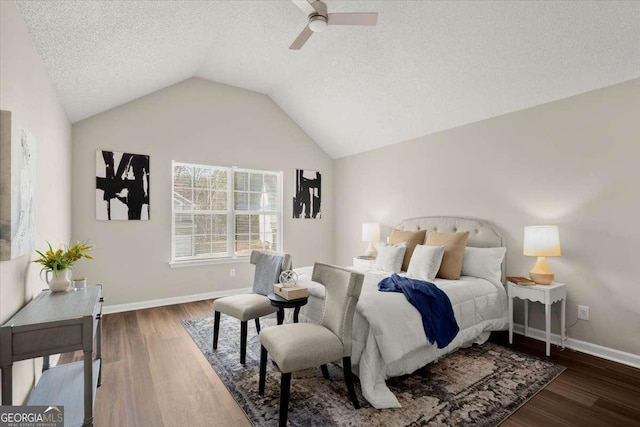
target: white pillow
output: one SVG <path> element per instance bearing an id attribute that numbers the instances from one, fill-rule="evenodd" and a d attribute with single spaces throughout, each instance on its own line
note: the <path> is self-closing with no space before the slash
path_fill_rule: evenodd
<path id="1" fill-rule="evenodd" d="M 486 279 L 496 284 L 500 284 L 502 274 L 501 265 L 506 253 L 506 247 L 485 248 L 466 247 L 463 260 L 462 270 L 461 275 L 470 276 Z"/>
<path id="2" fill-rule="evenodd" d="M 397 244 L 392 244 L 380 243 L 378 246 L 378 253 L 376 259 L 376 269 L 394 273 L 399 273 L 401 270 L 403 260 L 406 249 L 406 243 L 404 242 Z"/>
<path id="3" fill-rule="evenodd" d="M 434 280 L 438 272 L 444 255 L 445 247 L 443 246 L 436 246 L 416 245 L 415 249 L 410 260 L 407 272 L 407 276 L 427 281 L 431 281 Z"/>

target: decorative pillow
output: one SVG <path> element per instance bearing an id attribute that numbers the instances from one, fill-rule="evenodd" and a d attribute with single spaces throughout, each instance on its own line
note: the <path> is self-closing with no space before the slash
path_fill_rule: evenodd
<path id="1" fill-rule="evenodd" d="M 414 250 L 413 254 L 411 258 L 407 272 L 407 276 L 428 281 L 432 281 L 436 276 L 441 264 L 445 250 L 445 246 L 435 246 L 417 245 Z"/>
<path id="2" fill-rule="evenodd" d="M 377 269 L 389 272 L 396 273 L 400 272 L 406 249 L 405 243 L 395 244 L 396 245 L 381 243 L 378 246 L 378 253 L 376 259 L 376 267 Z"/>
<path id="3" fill-rule="evenodd" d="M 445 248 L 443 259 L 436 277 L 447 279 L 458 280 L 461 272 L 465 248 L 469 232 L 451 233 L 428 232 L 425 244 L 429 246 L 444 246 Z"/>
<path id="4" fill-rule="evenodd" d="M 410 260 L 416 245 L 423 244 L 424 240 L 425 240 L 426 230 L 414 231 L 405 231 L 393 229 L 388 241 L 391 244 L 396 244 L 404 242 L 406 245 L 406 250 L 402 264 L 402 271 L 407 271 L 409 266 Z"/>
<path id="5" fill-rule="evenodd" d="M 502 271 L 501 266 L 506 253 L 506 247 L 485 248 L 467 247 L 465 249 L 461 275 L 483 278 L 496 284 L 501 284 Z"/>

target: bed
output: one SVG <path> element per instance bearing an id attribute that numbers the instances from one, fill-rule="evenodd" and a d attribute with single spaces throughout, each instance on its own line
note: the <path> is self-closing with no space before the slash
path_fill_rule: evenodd
<path id="1" fill-rule="evenodd" d="M 482 344 L 488 339 L 491 331 L 507 329 L 508 323 L 507 315 L 508 309 L 506 292 L 504 286 L 505 267 L 504 260 L 501 267 L 502 281 L 490 280 L 469 276 L 461 276 L 459 280 L 436 279 L 432 282 L 445 292 L 451 301 L 460 332 L 449 345 L 441 349 L 427 341 L 418 310 L 409 303 L 402 293 L 382 293 L 377 290 L 378 281 L 391 274 L 366 267 L 352 267 L 365 274 L 363 288 L 355 313 L 352 331 L 352 358 L 353 370 L 359 377 L 364 397 L 375 408 L 400 408 L 398 400 L 386 385 L 385 380 L 389 378 L 409 374 L 444 355 L 475 343 Z M 395 229 L 414 231 L 423 229 L 448 233 L 469 231 L 467 247 L 505 247 L 504 239 L 496 227 L 486 221 L 451 217 L 420 217 L 402 221 Z M 299 284 L 309 287 L 309 303 L 300 310 L 300 321 L 317 322 L 321 321 L 324 302 L 324 288 L 310 280 L 312 267 L 296 268 Z"/>

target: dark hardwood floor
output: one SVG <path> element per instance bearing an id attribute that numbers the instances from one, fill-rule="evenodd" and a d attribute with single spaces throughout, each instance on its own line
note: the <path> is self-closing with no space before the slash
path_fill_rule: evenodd
<path id="1" fill-rule="evenodd" d="M 95 408 L 95 427 L 160 426 L 250 426 L 250 423 L 180 323 L 182 319 L 212 315 L 212 300 L 103 316 L 103 370 L 102 385 L 98 390 Z M 550 360 L 566 366 L 567 370 L 505 421 L 502 426 L 640 426 L 640 370 L 569 350 L 561 351 L 554 346 Z M 544 343 L 515 335 L 513 349 L 544 358 Z M 507 333 L 496 333 L 491 340 L 507 346 Z M 80 353 L 63 355 L 61 363 L 81 358 Z"/>
<path id="2" fill-rule="evenodd" d="M 501 426 L 640 426 L 640 370 L 568 349 L 562 350 L 552 345 L 550 360 L 568 368 L 564 372 L 505 421 Z M 545 358 L 545 343 L 515 334 L 512 349 Z M 508 346 L 508 332 L 501 332 L 492 334 L 491 341 Z"/>

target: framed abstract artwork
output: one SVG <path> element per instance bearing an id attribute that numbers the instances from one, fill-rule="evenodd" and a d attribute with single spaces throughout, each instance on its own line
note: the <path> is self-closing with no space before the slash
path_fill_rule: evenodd
<path id="1" fill-rule="evenodd" d="M 96 220 L 150 220 L 150 203 L 149 199 L 150 179 L 149 167 L 150 161 L 148 155 L 144 155 L 110 151 L 97 150 L 96 155 Z"/>
<path id="2" fill-rule="evenodd" d="M 293 199 L 293 218 L 302 218 L 321 219 L 321 172 L 301 169 L 296 169 L 295 184 L 295 195 Z"/>
<path id="3" fill-rule="evenodd" d="M 35 199 L 37 182 L 36 178 L 37 164 L 37 141 L 27 129 L 21 125 L 12 112 L 8 111 L 0 111 L 0 260 L 10 260 L 29 253 L 35 249 Z"/>

